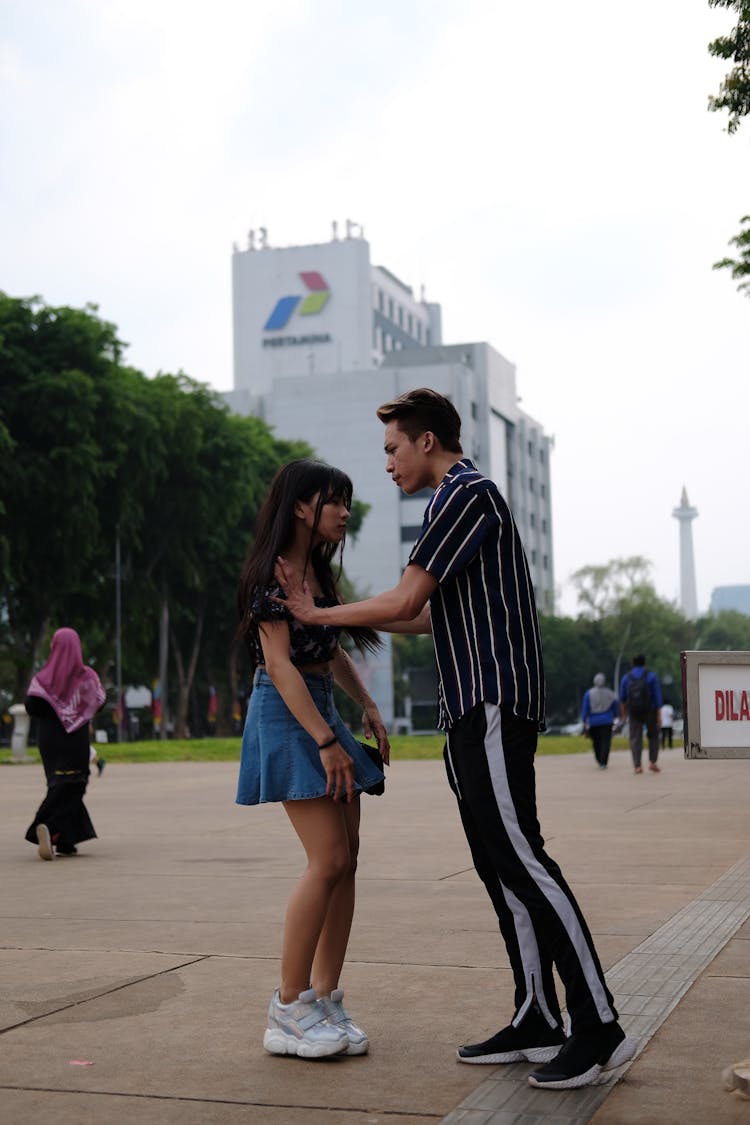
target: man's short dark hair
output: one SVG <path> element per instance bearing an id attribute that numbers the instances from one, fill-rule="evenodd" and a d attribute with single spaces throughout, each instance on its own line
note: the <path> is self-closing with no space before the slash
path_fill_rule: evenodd
<path id="1" fill-rule="evenodd" d="M 638 654 L 633 657 L 633 666 L 641 667 L 645 666 L 646 660 L 645 656 L 642 654 Z"/>
<path id="2" fill-rule="evenodd" d="M 460 441 L 461 419 L 453 404 L 444 396 L 429 388 L 418 388 L 405 393 L 379 407 L 376 413 L 379 420 L 385 424 L 396 420 L 399 429 L 406 433 L 410 441 L 414 441 L 423 433 L 430 431 L 436 436 L 446 451 L 461 453 L 462 449 Z"/>

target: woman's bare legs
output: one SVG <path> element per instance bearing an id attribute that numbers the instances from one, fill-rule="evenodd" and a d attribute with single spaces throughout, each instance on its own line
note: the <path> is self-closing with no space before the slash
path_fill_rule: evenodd
<path id="1" fill-rule="evenodd" d="M 313 960 L 321 984 L 336 975 L 335 987 L 347 945 L 354 904 L 354 867 L 356 863 L 357 826 L 359 817 L 358 798 L 349 806 L 323 797 L 314 799 L 284 802 L 284 808 L 306 852 L 308 865 L 292 892 L 287 908 L 282 952 L 280 998 L 282 1003 L 290 1003 L 303 991 L 311 987 Z M 318 955 L 317 950 L 325 929 L 325 939 Z M 355 847 L 351 848 L 352 833 Z"/>
<path id="2" fill-rule="evenodd" d="M 319 996 L 328 996 L 338 985 L 348 945 L 355 904 L 355 877 L 359 844 L 360 800 L 357 796 L 350 804 L 341 805 L 348 839 L 350 859 L 348 869 L 337 884 L 331 897 L 324 925 L 317 946 L 312 967 L 311 984 Z"/>

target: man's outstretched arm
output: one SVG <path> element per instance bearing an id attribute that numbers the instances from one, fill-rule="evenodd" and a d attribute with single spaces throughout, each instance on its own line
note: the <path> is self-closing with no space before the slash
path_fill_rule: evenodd
<path id="1" fill-rule="evenodd" d="M 427 613 L 421 615 L 438 582 L 423 568 L 413 564 L 407 566 L 398 585 L 393 589 L 362 601 L 325 608 L 315 606 L 306 583 L 302 582 L 298 572 L 282 559 L 278 559 L 276 576 L 286 595 L 285 604 L 292 616 L 303 622 L 311 624 L 341 626 L 367 626 L 398 631 L 402 623 L 419 621 L 425 632 L 429 632 Z"/>

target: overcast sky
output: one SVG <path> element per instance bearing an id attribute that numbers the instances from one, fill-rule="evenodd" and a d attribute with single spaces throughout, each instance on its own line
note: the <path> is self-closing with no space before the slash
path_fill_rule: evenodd
<path id="1" fill-rule="evenodd" d="M 707 0 L 632 0 L 626 5 L 593 0 L 378 0 L 235 0 L 0 0 L 0 287 L 13 296 L 39 295 L 51 305 L 95 303 L 128 344 L 127 361 L 149 374 L 180 369 L 220 390 L 232 387 L 230 247 L 262 224 L 274 246 L 329 240 L 332 219 L 362 223 L 373 259 L 443 306 L 444 341 L 487 340 L 515 364 L 522 404 L 553 435 L 552 490 L 558 608 L 576 612 L 569 576 L 577 567 L 637 553 L 652 559 L 657 590 L 671 600 L 679 594 L 678 524 L 670 517 L 684 484 L 700 515 L 693 525 L 700 610 L 706 610 L 713 586 L 750 582 L 750 534 L 747 528 L 750 301 L 737 293 L 728 273 L 711 271 L 750 208 L 750 124 L 729 138 L 724 117 L 705 108 L 727 68 L 707 55 L 707 42 L 733 24 L 730 13 L 708 9 Z"/>

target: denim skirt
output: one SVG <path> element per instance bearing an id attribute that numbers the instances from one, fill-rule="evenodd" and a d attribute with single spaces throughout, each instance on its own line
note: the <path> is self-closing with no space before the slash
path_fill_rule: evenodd
<path id="1" fill-rule="evenodd" d="M 265 669 L 257 668 L 244 726 L 236 803 L 248 805 L 269 802 L 317 798 L 325 795 L 327 782 L 317 743 L 292 715 Z M 342 747 L 354 761 L 355 788 L 358 792 L 383 780 L 383 772 L 374 765 L 343 722 L 335 706 L 333 691 L 333 677 L 329 674 L 301 674 L 317 708 L 327 721 Z"/>

